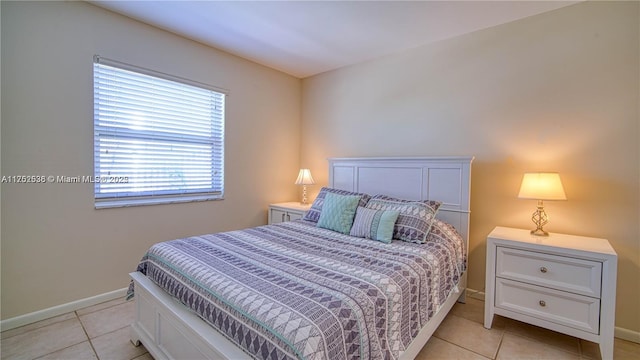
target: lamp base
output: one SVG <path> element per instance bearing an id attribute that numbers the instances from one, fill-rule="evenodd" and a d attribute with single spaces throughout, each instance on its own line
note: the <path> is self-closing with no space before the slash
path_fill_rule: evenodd
<path id="1" fill-rule="evenodd" d="M 539 229 L 535 229 L 530 231 L 530 234 L 536 236 L 549 236 L 549 233 L 540 228 Z"/>
<path id="2" fill-rule="evenodd" d="M 536 226 L 536 229 L 530 231 L 531 234 L 537 236 L 549 236 L 549 233 L 543 230 L 543 226 L 548 223 L 548 217 L 544 209 L 542 200 L 538 200 L 537 209 L 532 215 L 532 220 Z"/>

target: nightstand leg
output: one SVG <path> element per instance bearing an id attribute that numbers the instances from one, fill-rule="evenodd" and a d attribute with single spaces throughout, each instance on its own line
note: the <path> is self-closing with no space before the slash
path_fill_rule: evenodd
<path id="1" fill-rule="evenodd" d="M 484 323 L 484 327 L 487 329 L 491 329 L 493 320 L 494 318 L 494 311 L 492 306 L 491 306 L 493 302 L 493 297 L 491 296 L 485 295 L 485 302 Z"/>
<path id="2" fill-rule="evenodd" d="M 605 338 L 600 342 L 599 346 L 602 360 L 608 360 L 613 359 L 614 347 L 614 340 L 613 336 Z"/>
<path id="3" fill-rule="evenodd" d="M 613 355 L 614 347 L 613 340 L 611 341 L 604 341 L 600 344 L 600 348 L 601 356 L 602 360 L 606 360 L 613 359 Z"/>
<path id="4" fill-rule="evenodd" d="M 493 310 L 487 309 L 487 305 L 485 308 L 484 327 L 487 329 L 491 329 L 494 316 Z"/>
<path id="5" fill-rule="evenodd" d="M 492 241 L 488 241 L 487 244 L 485 283 L 485 300 L 484 323 L 484 327 L 487 329 L 491 329 L 494 316 L 494 305 L 495 289 L 496 257 L 497 247 Z"/>

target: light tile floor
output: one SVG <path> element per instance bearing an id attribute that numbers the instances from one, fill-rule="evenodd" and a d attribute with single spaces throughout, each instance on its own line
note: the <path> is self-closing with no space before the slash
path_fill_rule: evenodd
<path id="1" fill-rule="evenodd" d="M 10 330 L 1 332 L 0 359 L 56 359 L 73 360 L 77 359 L 124 360 L 153 360 L 144 346 L 134 347 L 129 340 L 129 325 L 132 321 L 134 316 L 134 302 L 126 302 L 123 298 L 103 303 L 49 319 Z"/>
<path id="2" fill-rule="evenodd" d="M 476 295 L 468 296 L 466 304 L 457 303 L 416 359 L 600 359 L 597 344 L 501 317 L 496 317 L 492 330 L 483 329 L 484 302 Z M 133 319 L 133 302 L 114 300 L 25 326 L 1 332 L 0 359 L 48 359 L 153 360 L 143 346 L 135 347 L 130 343 L 128 325 Z M 616 339 L 614 359 L 640 359 L 640 344 Z"/>

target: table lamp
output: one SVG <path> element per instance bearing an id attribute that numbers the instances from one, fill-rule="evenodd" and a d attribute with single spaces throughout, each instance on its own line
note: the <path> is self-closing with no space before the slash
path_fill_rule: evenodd
<path id="1" fill-rule="evenodd" d="M 532 220 L 536 226 L 536 229 L 530 231 L 532 235 L 541 236 L 549 236 L 548 232 L 543 230 L 543 226 L 548 223 L 548 217 L 543 206 L 543 200 L 566 200 L 566 196 L 558 173 L 548 172 L 538 172 L 536 173 L 525 173 L 523 177 L 518 198 L 525 199 L 533 199 L 538 200 L 537 209 L 532 215 Z"/>
<path id="2" fill-rule="evenodd" d="M 306 185 L 311 185 L 315 184 L 315 182 L 311 175 L 311 173 L 309 169 L 300 169 L 298 176 L 295 182 L 296 185 L 302 185 L 303 187 L 303 195 L 302 199 L 301 204 L 307 204 L 307 194 Z"/>

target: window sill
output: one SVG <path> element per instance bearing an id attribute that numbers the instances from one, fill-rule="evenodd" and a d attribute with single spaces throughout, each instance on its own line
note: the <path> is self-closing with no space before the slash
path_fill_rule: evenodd
<path id="1" fill-rule="evenodd" d="M 142 198 L 133 199 L 129 198 L 104 200 L 95 200 L 95 209 L 115 208 L 124 207 L 145 206 L 177 203 L 196 202 L 216 200 L 224 200 L 223 195 L 217 194 L 208 194 L 204 195 L 198 195 L 176 196 L 164 197 Z"/>

